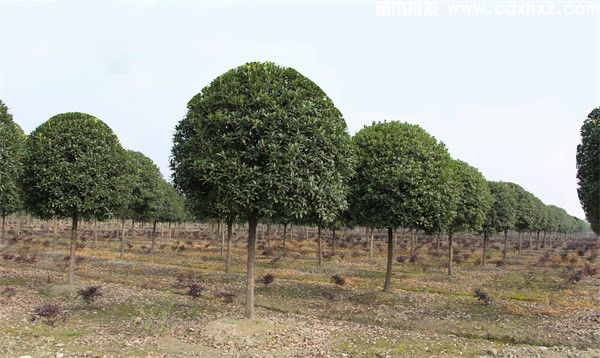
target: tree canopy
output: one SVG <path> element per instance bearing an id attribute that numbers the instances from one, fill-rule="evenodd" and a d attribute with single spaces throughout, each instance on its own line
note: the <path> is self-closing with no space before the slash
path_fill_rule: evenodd
<path id="1" fill-rule="evenodd" d="M 23 205 L 20 181 L 23 170 L 23 165 L 24 145 L 26 137 L 19 125 L 14 122 L 12 116 L 9 112 L 7 106 L 0 100 L 0 200 L 0 214 L 3 218 L 8 215 L 22 209 Z"/>
<path id="2" fill-rule="evenodd" d="M 598 235 L 600 235 L 600 107 L 592 111 L 584 122 L 581 128 L 581 144 L 578 145 L 576 158 L 577 162 L 578 194 L 587 219 L 591 225 L 592 230 Z"/>
<path id="3" fill-rule="evenodd" d="M 488 186 L 490 190 L 492 201 L 486 216 L 486 219 L 483 228 L 489 234 L 506 231 L 511 229 L 515 226 L 516 216 L 516 198 L 515 193 L 508 183 L 500 182 L 488 181 Z"/>

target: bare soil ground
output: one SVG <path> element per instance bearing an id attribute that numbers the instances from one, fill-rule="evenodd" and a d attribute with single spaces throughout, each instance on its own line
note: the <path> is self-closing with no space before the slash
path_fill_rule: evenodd
<path id="1" fill-rule="evenodd" d="M 366 357 L 600 357 L 600 278 L 592 270 L 599 265 L 593 255 L 597 250 L 584 241 L 568 245 L 552 241 L 547 249 L 524 249 L 521 256 L 511 251 L 508 261 L 501 261 L 500 240 L 493 241 L 487 266 L 482 268 L 480 241 L 475 238 L 458 239 L 454 276 L 446 277 L 445 246 L 436 250 L 432 239 L 422 237 L 417 245 L 419 254 L 413 264 L 408 258 L 408 244 L 401 239 L 395 255 L 403 257 L 394 264 L 393 293 L 381 293 L 385 267 L 385 243 L 378 239 L 374 258 L 369 260 L 365 240 L 359 231 L 348 232 L 336 241 L 335 254 L 330 257 L 331 241 L 325 244 L 326 259 L 320 268 L 315 259 L 316 245 L 311 233 L 306 240 L 304 230 L 294 233 L 303 240 L 288 240 L 286 256 L 281 251 L 281 242 L 274 233 L 269 251 L 262 239 L 258 249 L 257 276 L 272 274 L 275 279 L 270 285 L 258 284 L 256 290 L 257 320 L 243 320 L 245 256 L 244 232 L 240 229 L 234 242 L 233 274 L 226 275 L 219 242 L 211 241 L 210 226 L 190 228 L 178 234 L 179 245 L 161 239 L 154 254 L 148 252 L 149 243 L 140 232 L 127 249 L 125 260 L 118 260 L 118 243 L 109 232 L 101 232 L 97 247 L 93 248 L 90 231 L 81 234 L 85 241 L 77 252 L 79 259 L 74 287 L 65 285 L 68 245 L 66 232 L 53 250 L 48 229 L 21 233 L 21 238 L 0 247 L 0 356 L 7 357 Z M 64 318 L 51 325 L 39 319 L 31 322 L 32 313 L 39 304 L 53 302 L 65 309 Z M 101 285 L 102 296 L 89 304 L 77 297 L 77 291 L 91 285 Z M 482 288 L 492 299 L 488 305 L 472 296 L 476 288 Z M 189 284 L 197 284 L 202 290 L 199 298 L 187 295 Z M 330 278 L 336 273 L 346 280 L 343 286 L 336 285 Z"/>

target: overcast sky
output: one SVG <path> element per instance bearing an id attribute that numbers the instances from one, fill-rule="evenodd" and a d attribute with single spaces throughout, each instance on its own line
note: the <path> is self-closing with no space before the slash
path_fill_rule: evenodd
<path id="1" fill-rule="evenodd" d="M 125 147 L 143 152 L 158 164 L 166 178 L 171 176 L 168 164 L 174 126 L 185 115 L 187 101 L 220 73 L 249 61 L 267 60 L 295 68 L 324 88 L 344 115 L 351 133 L 376 120 L 397 119 L 419 124 L 447 145 L 452 155 L 478 167 L 488 180 L 515 181 L 547 203 L 561 206 L 574 215 L 584 217 L 577 195 L 575 157 L 580 125 L 590 111 L 600 104 L 600 13 L 577 15 L 534 13 L 515 15 L 510 8 L 489 8 L 479 15 L 451 15 L 446 1 L 438 1 L 435 8 L 420 9 L 430 16 L 412 16 L 409 9 L 382 17 L 374 1 L 246 1 L 224 3 L 213 1 L 0 1 L 0 98 L 9 106 L 16 121 L 29 132 L 55 114 L 76 110 L 93 114 L 111 126 Z M 557 10 L 564 3 L 552 1 Z"/>

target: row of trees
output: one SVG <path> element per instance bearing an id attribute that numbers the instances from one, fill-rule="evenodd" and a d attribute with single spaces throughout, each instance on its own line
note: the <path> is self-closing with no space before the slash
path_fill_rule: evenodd
<path id="1" fill-rule="evenodd" d="M 85 113 L 65 113 L 52 117 L 27 136 L 13 120 L 6 106 L 0 101 L 0 158 L 2 162 L 0 177 L 0 212 L 2 216 L 2 240 L 5 241 L 6 216 L 19 211 L 25 211 L 45 220 L 67 218 L 72 220 L 69 268 L 69 284 L 73 282 L 75 263 L 75 250 L 80 219 L 101 220 L 116 218 L 121 220 L 120 241 L 122 259 L 125 234 L 125 223 L 127 219 L 153 223 L 152 246 L 154 250 L 157 222 L 171 223 L 189 219 L 183 197 L 174 187 L 163 178 L 158 168 L 149 158 L 138 152 L 123 149 L 111 129 L 99 119 Z"/>
<path id="2" fill-rule="evenodd" d="M 195 212 L 204 217 L 227 221 L 247 220 L 249 226 L 245 317 L 252 318 L 254 305 L 253 278 L 256 232 L 258 220 L 267 222 L 307 224 L 318 226 L 318 255 L 320 259 L 320 227 L 358 226 L 388 230 L 388 257 L 384 290 L 390 291 L 393 256 L 393 233 L 399 228 L 435 234 L 446 233 L 449 240 L 448 273 L 452 272 L 452 241 L 454 233 L 463 232 L 483 233 L 485 241 L 492 234 L 509 230 L 541 232 L 565 232 L 585 230 L 585 223 L 554 207 L 548 207 L 515 183 L 488 183 L 478 170 L 461 161 L 451 159 L 445 146 L 418 126 L 399 122 L 374 123 L 350 137 L 344 119 L 333 103 L 318 86 L 295 70 L 270 63 L 247 63 L 220 76 L 189 101 L 187 115 L 176 127 L 171 164 L 175 184 L 192 203 Z"/>
<path id="3" fill-rule="evenodd" d="M 417 125 L 397 122 L 373 123 L 350 137 L 343 116 L 324 92 L 314 83 L 296 71 L 270 63 L 254 62 L 232 69 L 214 80 L 189 102 L 187 116 L 176 126 L 171 161 L 175 189 L 163 179 L 152 161 L 140 153 L 124 150 L 108 126 L 93 116 L 80 113 L 65 113 L 49 119 L 26 138 L 7 114 L 6 126 L 16 134 L 2 136 L 12 143 L 1 156 L 11 159 L 10 182 L 5 186 L 2 173 L 2 216 L 21 208 L 18 198 L 22 189 L 24 208 L 40 218 L 72 218 L 71 253 L 69 283 L 73 280 L 75 242 L 78 218 L 104 219 L 109 217 L 121 219 L 123 243 L 125 219 L 157 223 L 185 220 L 186 206 L 196 219 L 223 221 L 227 226 L 226 271 L 230 268 L 230 241 L 233 222 L 248 221 L 248 232 L 245 315 L 254 318 L 254 263 L 258 222 L 271 223 L 313 225 L 318 227 L 318 255 L 320 259 L 321 228 L 335 229 L 344 226 L 361 226 L 370 229 L 386 229 L 388 234 L 387 268 L 384 289 L 390 291 L 394 244 L 394 230 L 401 229 L 448 236 L 448 274 L 452 273 L 452 240 L 457 232 L 483 233 L 485 245 L 490 235 L 512 229 L 522 232 L 573 232 L 585 229 L 585 223 L 568 215 L 561 209 L 546 205 L 516 184 L 486 181 L 480 172 L 466 163 L 451 158 L 445 146 Z M 15 204 L 5 205 L 5 192 L 12 192 Z"/>

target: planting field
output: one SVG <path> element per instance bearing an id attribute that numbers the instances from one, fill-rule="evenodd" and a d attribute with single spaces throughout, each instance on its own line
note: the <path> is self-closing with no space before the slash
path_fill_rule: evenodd
<path id="1" fill-rule="evenodd" d="M 156 357 L 162 356 L 241 357 L 376 357 L 465 356 L 533 357 L 600 356 L 600 280 L 597 274 L 597 248 L 584 237 L 564 242 L 548 238 L 547 248 L 530 247 L 526 238 L 520 257 L 512 246 L 507 259 L 502 261 L 502 237 L 492 237 L 487 265 L 481 268 L 481 237 L 457 237 L 455 243 L 453 276 L 447 277 L 445 240 L 438 246 L 435 237 L 419 236 L 412 256 L 407 235 L 400 234 L 395 251 L 391 293 L 382 292 L 386 258 L 386 232 L 376 233 L 374 256 L 370 259 L 364 229 L 340 231 L 333 248 L 330 231 L 323 232 L 323 265 L 319 267 L 316 258 L 316 229 L 294 228 L 293 239 L 287 238 L 285 254 L 282 250 L 281 230 L 273 226 L 269 249 L 266 245 L 265 228 L 260 225 L 256 265 L 256 320 L 244 319 L 246 232 L 242 226 L 234 230 L 232 274 L 225 275 L 221 244 L 210 225 L 186 225 L 171 239 L 157 238 L 156 250 L 150 254 L 149 233 L 138 227 L 135 238 L 128 241 L 124 260 L 119 260 L 119 242 L 103 226 L 94 249 L 93 234 L 88 225 L 78 246 L 75 285 L 66 286 L 69 244 L 65 233 L 53 249 L 49 226 L 23 232 L 0 249 L 0 357 L 109 357 L 113 356 Z M 81 289 L 99 285 L 99 297 L 88 291 L 89 304 L 78 293 Z"/>

